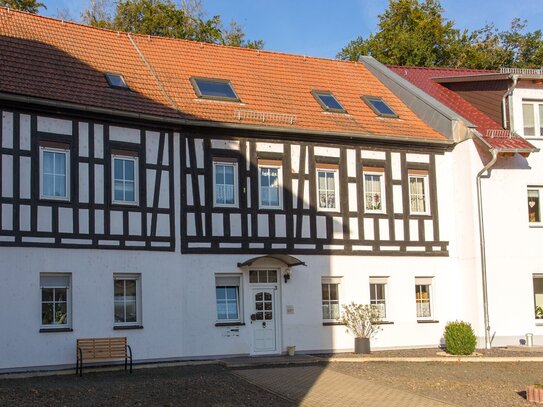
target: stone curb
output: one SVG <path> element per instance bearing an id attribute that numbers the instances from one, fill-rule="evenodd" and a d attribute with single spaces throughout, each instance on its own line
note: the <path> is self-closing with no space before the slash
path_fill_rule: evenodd
<path id="1" fill-rule="evenodd" d="M 61 376 L 76 375 L 76 370 L 71 368 L 69 369 L 52 370 L 42 371 L 24 372 L 6 373 L 0 374 L 0 381 L 4 379 L 17 379 L 52 376 Z M 217 360 L 204 360 L 200 361 L 187 361 L 173 362 L 133 364 L 133 370 L 169 367 L 196 366 L 207 365 L 215 365 L 219 364 Z M 119 365 L 101 367 L 85 366 L 84 375 L 96 373 L 109 372 L 115 371 L 124 372 L 124 364 Z"/>
<path id="2" fill-rule="evenodd" d="M 371 362 L 432 362 L 449 363 L 453 362 L 488 363 L 502 363 L 525 362 L 543 362 L 543 357 L 484 357 L 472 356 L 462 357 L 448 356 L 446 357 L 340 357 L 320 358 L 326 362 L 364 363 Z"/>

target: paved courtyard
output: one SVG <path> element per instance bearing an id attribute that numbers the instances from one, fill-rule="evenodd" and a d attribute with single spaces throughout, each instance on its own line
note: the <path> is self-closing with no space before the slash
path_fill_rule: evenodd
<path id="1" fill-rule="evenodd" d="M 326 406 L 345 407 L 349 406 L 372 407 L 443 407 L 453 405 L 416 394 L 394 389 L 332 370 L 331 368 L 322 366 L 303 366 L 295 367 L 248 369 L 235 371 L 234 374 L 250 382 L 296 402 L 302 407 L 317 407 Z"/>

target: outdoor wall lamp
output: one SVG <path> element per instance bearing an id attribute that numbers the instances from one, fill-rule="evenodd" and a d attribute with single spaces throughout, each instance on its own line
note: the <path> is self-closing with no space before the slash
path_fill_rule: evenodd
<path id="1" fill-rule="evenodd" d="M 290 269 L 286 269 L 284 275 L 283 274 L 285 284 L 289 281 L 291 277 L 290 273 Z"/>

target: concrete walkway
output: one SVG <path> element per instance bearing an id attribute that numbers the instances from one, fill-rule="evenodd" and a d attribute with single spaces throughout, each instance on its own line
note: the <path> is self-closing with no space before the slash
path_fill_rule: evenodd
<path id="1" fill-rule="evenodd" d="M 397 390 L 338 372 L 323 366 L 297 366 L 295 367 L 267 368 L 239 370 L 232 371 L 232 373 L 253 384 L 296 402 L 303 407 L 314 407 L 327 406 L 342 407 L 346 406 L 375 407 L 450 407 L 454 405 L 404 391 Z"/>

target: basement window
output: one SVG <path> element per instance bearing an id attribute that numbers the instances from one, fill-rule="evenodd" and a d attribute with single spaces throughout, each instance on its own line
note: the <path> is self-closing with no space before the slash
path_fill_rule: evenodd
<path id="1" fill-rule="evenodd" d="M 124 78 L 121 74 L 113 73 L 105 73 L 105 76 L 109 86 L 112 88 L 123 89 L 128 90 L 129 88 Z"/>
<path id="2" fill-rule="evenodd" d="M 363 101 L 378 115 L 384 117 L 397 118 L 398 116 L 390 106 L 380 97 L 366 96 L 362 96 Z"/>
<path id="3" fill-rule="evenodd" d="M 195 91 L 198 97 L 202 98 L 229 101 L 234 101 L 239 102 L 240 100 L 229 81 L 220 79 L 200 78 L 192 77 L 190 80 Z"/>
<path id="4" fill-rule="evenodd" d="M 346 110 L 344 108 L 332 93 L 327 91 L 311 91 L 312 94 L 322 107 L 324 110 L 332 112 L 342 113 L 346 113 Z"/>

